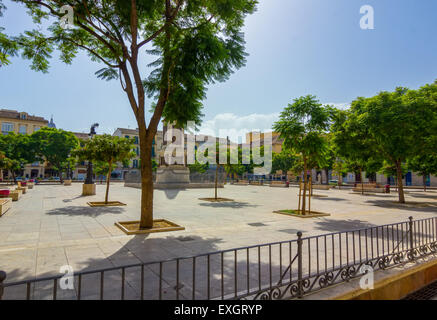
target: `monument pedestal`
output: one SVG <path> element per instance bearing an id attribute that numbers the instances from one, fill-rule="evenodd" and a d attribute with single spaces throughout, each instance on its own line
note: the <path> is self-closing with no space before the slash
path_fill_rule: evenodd
<path id="1" fill-rule="evenodd" d="M 83 184 L 83 191 L 82 196 L 85 196 L 96 195 L 96 185 L 94 184 Z"/>
<path id="2" fill-rule="evenodd" d="M 165 166 L 157 168 L 156 177 L 156 181 L 154 185 L 156 189 L 176 189 L 185 188 L 190 185 L 190 172 L 188 168 L 180 165 L 173 165 L 171 166 Z"/>

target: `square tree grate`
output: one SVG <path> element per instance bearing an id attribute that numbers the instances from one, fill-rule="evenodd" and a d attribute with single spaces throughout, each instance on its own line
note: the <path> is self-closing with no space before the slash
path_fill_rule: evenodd
<path id="1" fill-rule="evenodd" d="M 437 281 L 417 291 L 410 294 L 401 300 L 434 300 L 437 296 Z"/>
<path id="2" fill-rule="evenodd" d="M 258 222 L 259 223 L 250 223 L 247 225 L 254 227 L 262 227 L 267 226 L 266 224 Z"/>
<path id="3" fill-rule="evenodd" d="M 185 237 L 178 237 L 177 240 L 183 242 L 194 241 L 195 239 L 191 237 L 187 236 Z"/>

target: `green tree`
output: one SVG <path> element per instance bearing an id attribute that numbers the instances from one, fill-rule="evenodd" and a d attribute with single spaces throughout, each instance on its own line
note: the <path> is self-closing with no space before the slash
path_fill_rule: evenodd
<path id="1" fill-rule="evenodd" d="M 337 184 L 337 185 L 339 188 L 340 189 L 343 184 L 343 179 L 344 175 L 348 173 L 348 171 L 343 160 L 337 157 L 333 165 L 333 174 L 337 176 L 338 177 Z"/>
<path id="2" fill-rule="evenodd" d="M 379 170 L 381 163 L 379 153 L 375 145 L 375 141 L 370 135 L 367 127 L 362 125 L 359 115 L 355 113 L 353 108 L 350 110 L 336 110 L 333 115 L 331 128 L 332 142 L 333 149 L 336 156 L 344 160 L 343 167 L 349 171 L 355 173 L 356 181 L 361 183 L 362 187 L 362 193 L 364 193 L 363 180 L 363 171 L 372 174 Z"/>
<path id="3" fill-rule="evenodd" d="M 426 193 L 427 181 L 427 176 L 431 174 L 433 175 L 437 175 L 437 156 L 434 154 L 425 154 L 423 155 L 419 155 L 408 159 L 407 164 L 408 169 L 416 173 L 421 176 L 422 176 L 423 180 L 423 184 L 424 190 Z"/>
<path id="4" fill-rule="evenodd" d="M 105 203 L 108 203 L 110 180 L 113 166 L 118 162 L 122 163 L 135 157 L 136 155 L 134 151 L 134 143 L 133 139 L 121 138 L 121 137 L 105 134 L 95 136 L 91 139 L 85 141 L 83 146 L 75 151 L 75 155 L 79 157 L 79 159 L 84 159 L 98 163 L 106 163 L 106 166 L 101 165 L 100 169 L 107 174 L 106 183 Z"/>
<path id="5" fill-rule="evenodd" d="M 3 152 L 6 159 L 4 164 L 6 169 L 10 171 L 12 175 L 14 183 L 16 184 L 16 176 L 18 172 L 24 168 L 24 165 L 40 160 L 37 155 L 35 142 L 28 135 L 18 134 L 12 132 L 8 134 L 0 136 L 0 150 Z"/>
<path id="6" fill-rule="evenodd" d="M 99 161 L 95 161 L 97 162 L 93 163 L 93 171 L 96 176 L 100 177 L 101 182 L 102 184 L 102 182 L 103 177 L 107 177 L 109 173 L 110 174 L 117 168 L 117 164 L 115 163 L 112 164 L 111 168 L 109 168 L 109 164 L 107 162 Z"/>
<path id="7" fill-rule="evenodd" d="M 200 173 L 205 173 L 208 169 L 208 164 L 202 164 L 197 161 L 196 160 L 194 164 L 189 164 L 188 167 L 191 173 L 197 172 Z"/>
<path id="8" fill-rule="evenodd" d="M 17 54 L 18 46 L 16 42 L 10 39 L 3 33 L 4 29 L 5 28 L 0 27 L 0 67 L 10 64 L 10 60 L 8 59 L 12 56 L 14 56 Z M 0 17 L 2 17 L 3 13 L 6 8 L 4 4 L 0 1 Z"/>
<path id="9" fill-rule="evenodd" d="M 409 90 L 405 88 L 398 88 L 393 92 L 382 92 L 371 98 L 359 98 L 353 102 L 351 110 L 357 118 L 357 123 L 361 128 L 365 128 L 368 135 L 365 139 L 372 142 L 378 153 L 386 162 L 392 165 L 396 168 L 396 174 L 398 186 L 399 202 L 405 204 L 405 198 L 402 178 L 405 173 L 403 170 L 403 164 L 410 158 L 417 154 L 421 153 L 423 146 L 420 142 L 428 139 L 429 135 L 428 123 L 435 117 L 434 107 L 433 103 L 418 90 Z"/>
<path id="10" fill-rule="evenodd" d="M 284 141 L 284 147 L 299 155 L 303 163 L 304 181 L 304 187 L 301 204 L 300 213 L 306 215 L 307 173 L 312 163 L 318 162 L 321 156 L 326 150 L 327 146 L 326 139 L 326 132 L 329 127 L 330 115 L 330 109 L 319 103 L 315 96 L 308 95 L 294 100 L 293 104 L 290 104 L 281 112 L 279 120 L 273 125 L 273 129 L 280 134 L 280 136 Z"/>
<path id="11" fill-rule="evenodd" d="M 62 173 L 71 165 L 70 157 L 72 152 L 79 145 L 79 141 L 73 133 L 54 128 L 44 127 L 32 134 L 31 139 L 36 143 L 36 152 L 38 156 L 48 162 L 59 173 L 60 181 L 63 184 L 63 177 Z"/>
<path id="12" fill-rule="evenodd" d="M 153 214 L 152 143 L 155 137 L 160 120 L 163 116 L 170 123 L 176 122 L 180 126 L 185 126 L 188 120 L 200 124 L 202 103 L 205 99 L 207 86 L 217 81 L 225 81 L 234 71 L 245 65 L 244 39 L 241 30 L 244 24 L 244 18 L 256 10 L 257 0 L 129 0 L 75 0 L 71 1 L 49 0 L 30 1 L 15 0 L 24 4 L 38 27 L 11 39 L 18 45 L 23 57 L 32 60 L 31 69 L 46 72 L 49 66 L 48 59 L 54 49 L 60 50 L 60 60 L 69 64 L 81 49 L 90 55 L 91 59 L 102 63 L 106 66 L 96 72 L 98 77 L 105 80 L 119 79 L 123 90 L 126 94 L 138 124 L 140 141 L 141 175 L 142 183 L 140 228 L 153 228 Z M 67 4 L 72 5 L 74 12 L 74 29 L 64 29 L 60 27 L 61 7 Z M 137 62 L 145 56 L 158 58 L 148 66 L 154 68 L 150 74 L 144 75 Z M 146 106 L 146 96 L 153 98 L 150 121 L 146 123 L 145 113 L 151 109 Z M 39 30 L 48 25 L 47 30 Z"/>
<path id="13" fill-rule="evenodd" d="M 20 169 L 21 168 L 20 164 L 17 160 L 13 160 L 6 157 L 4 152 L 1 152 L 0 150 L 0 170 L 4 170 L 3 169 L 10 171 L 10 172 L 15 172 L 15 171 Z M 14 184 L 16 182 L 14 173 L 13 174 L 14 180 Z"/>
<path id="14" fill-rule="evenodd" d="M 296 157 L 291 151 L 287 150 L 283 148 L 280 153 L 273 153 L 272 162 L 272 173 L 276 173 L 276 171 L 281 170 L 285 175 L 288 171 L 292 169 L 296 161 Z"/>
<path id="15" fill-rule="evenodd" d="M 417 90 L 417 94 L 421 96 L 421 98 L 425 99 L 430 106 L 429 107 L 434 110 L 434 116 L 428 119 L 422 129 L 425 133 L 420 136 L 418 142 L 418 147 L 415 155 L 407 160 L 408 169 L 422 176 L 423 180 L 424 191 L 426 191 L 427 176 L 431 174 L 436 175 L 437 173 L 437 135 L 434 133 L 437 132 L 437 80 L 432 84 L 428 84 Z M 418 110 L 419 113 L 423 110 Z"/>
<path id="16" fill-rule="evenodd" d="M 326 137 L 327 145 L 325 150 L 321 155 L 319 159 L 318 167 L 325 172 L 326 179 L 325 184 L 328 185 L 329 183 L 329 171 L 334 169 L 334 166 L 337 158 L 336 155 L 335 151 L 335 147 L 333 143 L 333 139 L 332 134 L 328 134 Z"/>

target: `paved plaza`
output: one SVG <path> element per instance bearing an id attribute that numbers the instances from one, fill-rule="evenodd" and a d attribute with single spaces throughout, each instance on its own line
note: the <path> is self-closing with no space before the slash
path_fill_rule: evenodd
<path id="1" fill-rule="evenodd" d="M 127 236 L 113 224 L 117 221 L 138 220 L 140 213 L 140 190 L 126 187 L 119 183 L 113 183 L 110 190 L 110 200 L 118 200 L 127 203 L 126 207 L 92 208 L 85 203 L 89 201 L 101 201 L 104 196 L 105 185 L 97 185 L 97 196 L 81 197 L 82 184 L 64 185 L 38 185 L 13 204 L 13 208 L 0 218 L 0 269 L 7 272 L 7 282 L 57 275 L 62 265 L 71 265 L 75 271 L 88 270 L 146 262 L 158 261 L 259 244 L 296 239 L 296 231 L 302 231 L 304 236 L 316 235 L 405 221 L 412 215 L 415 219 L 435 217 L 437 213 L 437 191 L 407 190 L 407 205 L 396 204 L 397 193 L 368 195 L 354 194 L 349 190 L 314 190 L 315 196 L 311 199 L 312 210 L 329 213 L 329 217 L 304 219 L 272 213 L 275 210 L 297 208 L 297 188 L 273 188 L 266 186 L 239 186 L 227 185 L 219 191 L 219 196 L 234 199 L 232 203 L 213 203 L 201 201 L 197 198 L 213 196 L 213 189 L 202 189 L 155 191 L 155 218 L 164 218 L 183 226 L 186 230 L 167 233 L 158 233 L 147 235 Z"/>

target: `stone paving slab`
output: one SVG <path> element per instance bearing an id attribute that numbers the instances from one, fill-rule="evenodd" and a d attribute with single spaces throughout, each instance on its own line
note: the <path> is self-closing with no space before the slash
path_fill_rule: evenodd
<path id="1" fill-rule="evenodd" d="M 265 243 L 294 240 L 298 231 L 303 231 L 304 237 L 405 221 L 411 216 L 417 219 L 437 216 L 437 192 L 407 191 L 407 201 L 420 203 L 415 205 L 396 205 L 397 194 L 360 195 L 352 193 L 348 190 L 317 190 L 311 202 L 313 210 L 331 213 L 330 217 L 311 219 L 300 219 L 272 213 L 275 210 L 296 208 L 298 188 L 276 188 L 249 186 L 227 186 L 219 191 L 219 196 L 234 199 L 232 203 L 208 203 L 198 199 L 214 195 L 212 189 L 202 189 L 155 191 L 155 218 L 164 218 L 184 226 L 184 231 L 136 236 L 128 236 L 114 226 L 114 222 L 125 220 L 138 220 L 140 211 L 140 190 L 116 184 L 111 185 L 110 199 L 127 203 L 126 207 L 92 208 L 85 204 L 89 201 L 98 201 L 103 198 L 105 186 L 97 184 L 97 196 L 81 197 L 81 184 L 74 184 L 70 187 L 54 185 L 36 186 L 20 199 L 0 220 L 0 268 L 8 273 L 8 282 L 12 281 L 59 274 L 59 268 L 67 263 L 77 271 L 170 259 Z M 239 257 L 238 272 L 242 275 L 237 280 L 239 288 L 244 288 L 247 264 L 244 257 Z M 276 280 L 281 273 L 278 251 L 272 253 L 272 263 Z M 204 295 L 205 278 L 200 278 L 196 290 L 198 297 Z M 175 284 L 173 279 L 165 283 L 167 293 Z M 233 265 L 225 265 L 227 275 L 232 274 Z M 252 282 L 258 279 L 255 269 L 249 277 Z M 234 280 L 229 279 L 225 286 L 230 291 Z M 283 255 L 281 263 L 284 267 L 290 258 Z M 184 289 L 189 296 L 190 284 L 184 283 Z M 135 281 L 130 281 L 130 286 L 137 291 Z M 250 267 L 256 269 L 257 263 L 251 260 Z M 262 272 L 263 281 L 268 281 L 266 274 Z M 264 268 L 269 262 L 263 261 Z M 147 289 L 151 295 L 153 289 Z M 251 253 L 252 260 L 256 253 Z"/>

